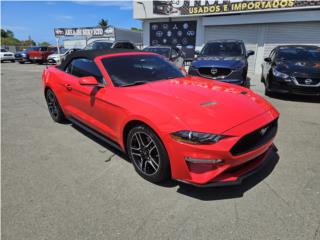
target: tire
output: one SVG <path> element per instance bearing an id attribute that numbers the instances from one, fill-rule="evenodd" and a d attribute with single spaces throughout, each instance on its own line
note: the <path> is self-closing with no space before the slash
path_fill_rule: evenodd
<path id="1" fill-rule="evenodd" d="M 19 61 L 20 64 L 24 64 L 26 62 L 23 61 Z"/>
<path id="2" fill-rule="evenodd" d="M 261 74 L 261 80 L 260 81 L 265 84 L 265 80 L 263 74 Z"/>
<path id="3" fill-rule="evenodd" d="M 15 63 L 15 60 L 11 60 L 12 63 Z"/>
<path id="4" fill-rule="evenodd" d="M 242 79 L 244 84 L 243 85 L 244 87 L 249 88 L 250 88 L 250 83 L 247 78 L 248 69 L 247 68 L 245 69 L 244 70 L 242 74 Z"/>
<path id="5" fill-rule="evenodd" d="M 162 142 L 155 132 L 147 126 L 143 125 L 139 125 L 132 128 L 129 132 L 126 141 L 126 147 L 128 156 L 132 162 L 135 169 L 140 176 L 147 180 L 151 182 L 156 183 L 162 182 L 170 178 L 171 175 L 169 158 L 166 150 Z"/>
<path id="6" fill-rule="evenodd" d="M 273 92 L 269 89 L 268 88 L 265 84 L 265 95 L 271 97 L 275 96 L 274 95 Z"/>
<path id="7" fill-rule="evenodd" d="M 268 77 L 266 79 L 262 77 L 264 81 L 263 84 L 264 82 L 265 88 L 265 95 L 271 97 L 274 95 L 272 91 L 270 89 L 270 85 L 268 81 L 268 80 L 270 76 L 266 76 Z"/>
<path id="8" fill-rule="evenodd" d="M 65 121 L 65 117 L 63 112 L 57 99 L 54 93 L 51 89 L 48 89 L 45 96 L 49 112 L 51 117 L 55 122 L 60 123 L 61 123 Z"/>

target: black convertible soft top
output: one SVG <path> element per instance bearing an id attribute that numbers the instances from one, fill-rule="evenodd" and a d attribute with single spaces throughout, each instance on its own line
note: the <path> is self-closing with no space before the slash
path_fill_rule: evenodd
<path id="1" fill-rule="evenodd" d="M 97 57 L 100 56 L 112 54 L 130 52 L 138 52 L 136 53 L 143 52 L 138 50 L 122 49 L 112 49 L 98 50 L 94 49 L 96 50 L 83 50 L 75 51 L 68 55 L 67 56 L 66 58 L 57 68 L 61 70 L 64 70 L 69 63 L 70 62 L 74 59 L 79 58 L 84 58 L 88 59 L 93 60 Z"/>

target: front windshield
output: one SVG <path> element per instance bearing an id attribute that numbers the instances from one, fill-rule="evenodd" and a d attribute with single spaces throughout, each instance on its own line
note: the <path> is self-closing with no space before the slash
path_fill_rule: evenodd
<path id="1" fill-rule="evenodd" d="M 212 43 L 207 43 L 202 50 L 200 55 L 205 56 L 243 56 L 244 54 L 244 50 L 241 43 L 237 42 L 210 42 Z"/>
<path id="2" fill-rule="evenodd" d="M 279 60 L 298 61 L 320 61 L 320 48 L 306 48 L 300 47 L 294 48 L 290 47 L 292 48 L 281 48 L 278 53 L 277 55 L 277 59 Z"/>
<path id="3" fill-rule="evenodd" d="M 1 47 L 1 52 L 7 52 L 7 50 L 2 48 Z"/>
<path id="4" fill-rule="evenodd" d="M 112 81 L 115 86 L 120 86 L 133 85 L 136 83 L 144 83 L 151 82 L 159 80 L 176 78 L 180 78 L 184 76 L 180 69 L 173 64 L 166 60 L 162 57 L 153 55 L 146 55 L 137 55 L 121 56 L 106 58 L 103 59 L 102 62 Z"/>
<path id="5" fill-rule="evenodd" d="M 167 58 L 169 58 L 170 54 L 170 48 L 145 48 L 144 51 L 156 53 L 162 55 Z"/>

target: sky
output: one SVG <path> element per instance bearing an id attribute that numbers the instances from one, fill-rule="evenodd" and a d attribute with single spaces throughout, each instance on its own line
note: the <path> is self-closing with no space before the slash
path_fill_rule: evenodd
<path id="1" fill-rule="evenodd" d="M 39 42 L 47 41 L 53 44 L 55 43 L 55 39 L 53 29 L 60 27 L 95 27 L 102 18 L 109 20 L 109 24 L 110 24 L 116 27 L 127 28 L 136 27 L 141 28 L 141 21 L 133 19 L 132 5 L 132 1 L 101 1 L 97 2 L 89 1 L 1 1 L 1 28 L 8 29 L 14 32 L 15 37 L 21 40 L 27 40 L 29 35 L 34 41 Z"/>

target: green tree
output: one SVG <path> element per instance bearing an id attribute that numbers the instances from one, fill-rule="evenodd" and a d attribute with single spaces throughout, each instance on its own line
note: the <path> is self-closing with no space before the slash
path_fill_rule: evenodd
<path id="1" fill-rule="evenodd" d="M 100 27 L 104 30 L 108 28 L 109 27 L 111 26 L 108 24 L 108 20 L 102 19 L 101 19 L 98 24 L 98 27 Z"/>
<path id="2" fill-rule="evenodd" d="M 20 43 L 20 41 L 19 40 L 15 38 L 5 37 L 1 37 L 1 44 L 4 45 L 19 45 Z"/>
<path id="3" fill-rule="evenodd" d="M 131 30 L 136 31 L 142 31 L 142 29 L 134 27 L 131 27 Z"/>
<path id="4" fill-rule="evenodd" d="M 47 46 L 51 45 L 51 44 L 45 41 L 43 42 L 39 42 L 38 45 L 41 46 Z"/>
<path id="5" fill-rule="evenodd" d="M 20 46 L 34 46 L 37 44 L 31 39 L 27 39 L 29 40 L 24 40 L 20 41 Z"/>
<path id="6" fill-rule="evenodd" d="M 10 30 L 5 31 L 7 32 L 7 36 L 10 38 L 14 38 L 14 35 L 12 31 Z"/>
<path id="7" fill-rule="evenodd" d="M 31 37 L 30 36 L 28 40 L 23 40 L 21 41 L 15 38 L 14 37 L 14 33 L 10 30 L 1 29 L 1 44 L 4 45 L 25 46 L 32 46 L 37 44 L 31 39 Z M 50 45 L 50 43 L 44 42 L 39 44 L 43 44 L 41 45 L 46 46 Z"/>
<path id="8" fill-rule="evenodd" d="M 7 38 L 8 36 L 7 31 L 1 28 L 1 38 Z"/>

